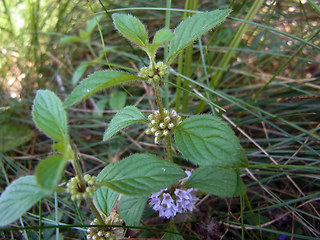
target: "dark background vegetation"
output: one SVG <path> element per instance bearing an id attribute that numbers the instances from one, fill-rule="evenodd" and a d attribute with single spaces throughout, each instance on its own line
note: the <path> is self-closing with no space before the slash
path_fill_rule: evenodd
<path id="1" fill-rule="evenodd" d="M 211 94 L 209 98 L 226 110 L 223 117 L 231 124 L 247 154 L 250 164 L 297 165 L 315 168 L 254 167 L 242 171 L 241 176 L 247 187 L 247 199 L 223 199 L 208 195 L 199 195 L 200 200 L 193 214 L 176 218 L 178 229 L 185 239 L 240 239 L 243 235 L 245 239 L 278 239 L 281 235 L 287 239 L 315 239 L 320 237 L 319 170 L 320 140 L 319 131 L 320 47 L 319 28 L 320 14 L 319 1 L 265 0 L 236 47 L 230 45 L 241 24 L 237 18 L 244 19 L 255 1 L 215 1 L 199 0 L 196 10 L 205 11 L 228 7 L 232 8 L 231 18 L 202 38 L 202 46 L 195 42 L 191 55 L 185 54 L 183 64 L 173 64 L 173 69 L 182 68 L 182 74 L 204 84 L 216 77 L 217 71 L 222 70 L 222 75 L 212 89 L 221 94 Z M 50 140 L 35 128 L 31 118 L 31 106 L 37 89 L 51 89 L 63 100 L 72 90 L 78 81 L 95 70 L 108 69 L 98 28 L 94 28 L 90 36 L 86 38 L 84 33 L 88 23 L 93 17 L 92 7 L 95 14 L 101 15 L 100 24 L 108 60 L 113 68 L 132 71 L 149 64 L 147 57 L 142 51 L 131 45 L 114 30 L 110 16 L 111 12 L 106 13 L 102 5 L 108 10 L 121 9 L 136 16 L 145 23 L 151 36 L 165 24 L 165 11 L 152 9 L 134 9 L 138 7 L 151 8 L 165 8 L 168 1 L 129 1 L 79 1 L 1 0 L 0 5 L 0 154 L 1 163 L 0 191 L 18 177 L 33 173 L 36 165 L 52 151 Z M 153 144 L 153 139 L 144 135 L 145 125 L 137 125 L 123 131 L 109 142 L 102 142 L 102 136 L 109 121 L 117 110 L 126 105 L 137 105 L 146 114 L 156 107 L 151 86 L 138 82 L 102 92 L 70 108 L 68 114 L 71 136 L 77 147 L 79 160 L 85 173 L 96 175 L 108 162 L 117 161 L 133 153 L 146 152 L 164 155 L 163 146 Z M 76 207 L 66 194 L 57 194 L 59 212 L 55 210 L 53 196 L 44 199 L 19 221 L 11 226 L 36 226 L 32 231 L 1 231 L 0 237 L 11 239 L 38 239 L 39 233 L 37 227 L 40 214 L 44 225 L 55 224 L 55 219 L 66 224 L 87 224 L 93 219 L 88 209 Z M 197 113 L 211 113 L 209 104 L 202 105 L 200 100 L 195 96 L 183 98 L 186 93 L 182 90 L 180 103 L 188 108 L 180 108 L 180 112 L 187 116 Z M 167 222 L 160 219 L 147 207 L 142 222 L 146 225 L 160 224 L 164 230 Z M 80 239 L 85 237 L 84 232 L 69 228 L 59 230 L 60 239 Z M 176 88 L 169 84 L 167 99 L 170 106 L 176 108 Z M 183 18 L 183 12 L 172 11 L 170 24 L 173 29 Z M 182 83 L 183 88 L 196 94 L 206 94 L 203 89 L 193 84 Z M 45 229 L 41 232 L 43 239 L 56 238 L 56 229 Z M 161 233 L 142 230 L 130 235 L 161 237 Z M 234 50 L 232 57 L 225 67 L 220 61 L 229 50 Z M 172 8 L 185 9 L 185 1 L 172 1 Z M 74 174 L 70 166 L 65 173 L 64 183 Z M 186 168 L 192 165 L 176 156 L 176 161 Z M 179 80 L 173 73 L 168 80 L 176 84 Z M 81 41 L 65 37 L 82 35 Z M 163 50 L 158 55 L 158 59 L 163 59 Z M 241 214 L 241 202 L 245 207 Z M 201 51 L 204 57 L 202 62 Z"/>

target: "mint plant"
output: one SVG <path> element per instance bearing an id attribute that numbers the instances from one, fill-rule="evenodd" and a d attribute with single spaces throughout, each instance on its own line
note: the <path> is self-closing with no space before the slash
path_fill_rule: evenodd
<path id="1" fill-rule="evenodd" d="M 113 228 L 108 225 L 120 225 L 124 222 L 128 225 L 139 225 L 143 210 L 148 203 L 161 217 L 172 219 L 179 213 L 192 212 L 195 204 L 199 199 L 196 191 L 213 194 L 220 197 L 235 197 L 243 194 L 245 190 L 239 174 L 239 169 L 249 166 L 245 153 L 233 131 L 223 120 L 213 115 L 197 115 L 184 119 L 174 110 L 164 108 L 160 91 L 161 85 L 169 73 L 168 68 L 181 51 L 226 18 L 231 13 L 228 9 L 195 14 L 180 23 L 173 32 L 169 29 L 164 28 L 155 33 L 151 43 L 145 27 L 137 18 L 130 15 L 116 13 L 112 15 L 114 25 L 121 35 L 142 49 L 148 56 L 150 60 L 149 66 L 142 67 L 138 75 L 116 70 L 98 71 L 90 75 L 79 84 L 63 102 L 50 90 L 38 90 L 33 105 L 32 112 L 33 120 L 38 128 L 54 141 L 54 154 L 43 160 L 36 168 L 35 175 L 22 177 L 11 183 L 0 197 L 0 225 L 6 225 L 16 220 L 40 199 L 56 191 L 68 193 L 71 199 L 79 204 L 82 200 L 87 203 L 95 217 L 88 231 L 87 239 L 121 239 L 125 232 L 123 228 Z M 146 126 L 145 135 L 153 135 L 155 144 L 164 144 L 166 148 L 166 159 L 146 153 L 135 154 L 108 165 L 96 176 L 84 175 L 77 161 L 70 135 L 69 135 L 66 109 L 71 106 L 80 102 L 98 91 L 124 83 L 130 83 L 136 81 L 145 81 L 153 86 L 158 110 L 146 117 L 136 106 L 126 106 L 115 114 L 104 134 L 103 141 L 108 141 L 121 130 L 131 125 L 140 123 Z M 196 166 L 193 171 L 184 170 L 177 164 L 173 155 L 173 142 L 183 158 Z M 75 175 L 66 185 L 59 184 L 67 164 L 72 164 Z M 156 61 L 157 50 L 166 44 L 170 45 L 168 57 L 162 61 Z M 122 193 L 116 209 L 115 204 Z"/>

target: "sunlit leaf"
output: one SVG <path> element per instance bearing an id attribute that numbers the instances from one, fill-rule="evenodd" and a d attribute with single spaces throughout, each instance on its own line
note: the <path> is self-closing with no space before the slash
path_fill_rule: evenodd
<path id="1" fill-rule="evenodd" d="M 38 90 L 33 104 L 33 109 L 32 111 L 33 119 L 37 127 L 54 140 L 64 142 L 67 138 L 68 134 L 67 127 L 67 120 L 66 113 L 59 98 L 52 92 L 48 90 Z"/>
<path id="2" fill-rule="evenodd" d="M 169 65 L 173 60 L 179 53 L 181 51 L 195 40 L 219 24 L 228 16 L 231 11 L 230 9 L 225 9 L 221 10 L 216 10 L 208 12 L 204 12 L 195 14 L 188 18 L 184 20 L 178 25 L 174 31 L 175 36 L 173 40 L 171 40 L 169 48 L 169 53 L 167 61 Z"/>
<path id="3" fill-rule="evenodd" d="M 117 30 L 125 37 L 136 44 L 143 47 L 144 46 L 148 43 L 148 37 L 145 26 L 143 25 L 139 19 L 131 15 L 114 13 L 112 16 L 113 22 Z"/>

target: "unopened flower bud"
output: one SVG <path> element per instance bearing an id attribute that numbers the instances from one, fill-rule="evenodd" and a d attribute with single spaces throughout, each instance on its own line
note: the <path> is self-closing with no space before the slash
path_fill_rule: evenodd
<path id="1" fill-rule="evenodd" d="M 151 113 L 148 117 L 148 118 L 151 122 L 154 118 L 154 115 L 152 114 Z"/>
<path id="2" fill-rule="evenodd" d="M 167 116 L 164 118 L 164 122 L 169 122 L 171 120 L 169 116 Z"/>
<path id="3" fill-rule="evenodd" d="M 177 116 L 177 112 L 175 110 L 171 110 L 171 117 L 175 118 Z"/>

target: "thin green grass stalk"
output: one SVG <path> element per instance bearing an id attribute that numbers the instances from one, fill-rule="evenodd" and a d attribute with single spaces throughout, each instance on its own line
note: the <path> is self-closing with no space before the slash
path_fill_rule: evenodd
<path id="1" fill-rule="evenodd" d="M 176 80 L 177 86 L 176 90 L 175 105 L 175 110 L 178 112 L 180 112 L 180 108 L 181 94 L 181 90 L 185 88 L 182 88 L 181 85 L 182 79 L 180 75 L 176 76 Z M 183 55 L 184 54 L 180 53 L 178 59 L 178 66 L 177 70 L 178 72 L 182 72 L 183 60 Z"/>
<path id="2" fill-rule="evenodd" d="M 315 234 L 318 232 L 312 224 L 305 219 L 302 215 L 297 212 L 295 208 L 289 205 L 288 202 L 283 201 L 280 197 L 271 190 L 269 189 L 259 180 L 252 174 L 250 174 L 250 176 L 266 193 L 272 197 L 272 199 L 269 199 L 269 201 L 274 202 L 274 201 L 280 204 L 283 204 L 284 209 L 285 208 L 292 213 L 294 217 L 299 217 L 299 218 L 305 225 L 305 227 L 307 227 L 309 231 Z"/>
<path id="3" fill-rule="evenodd" d="M 197 82 L 192 79 L 186 77 L 176 72 L 172 72 L 176 75 L 179 75 L 184 78 L 198 86 L 202 87 L 205 90 L 207 90 L 212 93 L 215 94 L 233 104 L 234 104 L 249 113 L 255 116 L 259 119 L 266 122 L 267 123 L 271 126 L 283 133 L 287 136 L 292 140 L 300 144 L 306 148 L 310 150 L 319 156 L 320 156 L 320 153 L 316 152 L 313 148 L 304 143 L 296 137 L 271 122 L 266 118 L 265 118 L 259 114 L 257 114 L 248 108 L 251 108 L 256 111 L 260 112 L 264 114 L 269 118 L 278 120 L 289 126 L 290 126 L 300 131 L 305 134 L 309 135 L 318 140 L 320 140 L 320 139 L 317 135 L 313 134 L 313 130 L 309 131 L 306 130 L 293 123 L 278 117 L 277 115 L 273 114 L 262 109 L 245 102 L 245 101 L 239 99 L 231 96 L 219 91 L 216 91 L 212 89 L 201 83 Z"/>
<path id="4" fill-rule="evenodd" d="M 205 77 L 206 84 L 209 86 L 209 77 L 206 64 L 204 55 L 203 51 L 203 48 L 201 38 L 198 39 L 200 52 L 202 64 Z M 206 90 L 206 95 L 207 99 L 211 99 L 210 93 L 207 91 Z M 211 109 L 211 111 L 213 114 L 217 111 L 211 106 L 213 105 L 210 105 Z M 219 104 L 218 98 L 216 96 L 216 99 L 215 99 L 218 104 Z"/>
<path id="5" fill-rule="evenodd" d="M 298 41 L 305 44 L 318 50 L 320 50 L 320 46 L 317 45 L 297 36 L 287 33 L 269 26 L 251 21 L 245 20 L 247 19 L 242 19 L 235 17 L 228 17 L 229 19 L 237 21 L 244 23 L 247 23 L 253 26 L 256 26 L 270 31 L 278 34 Z"/>
<path id="6" fill-rule="evenodd" d="M 90 2 L 89 0 L 88 2 L 89 8 L 91 13 L 94 17 L 97 24 L 97 25 L 99 32 L 101 40 L 103 47 L 103 49 L 105 57 L 107 64 L 107 65 L 111 71 L 112 69 L 108 59 L 106 50 L 104 42 L 103 36 L 99 22 L 94 11 Z M 88 44 L 91 49 L 92 49 L 90 45 Z"/>
<path id="7" fill-rule="evenodd" d="M 59 221 L 58 210 L 59 212 L 58 205 L 58 199 L 57 192 L 54 192 L 54 202 L 55 218 L 55 224 L 58 225 L 59 225 Z M 56 228 L 55 231 L 56 236 L 55 234 L 55 236 L 56 240 L 59 240 L 59 228 Z"/>
<path id="8" fill-rule="evenodd" d="M 28 240 L 29 238 L 26 230 L 23 230 L 23 234 L 25 239 Z M 23 229 L 25 227 L 23 221 L 23 220 L 20 216 L 19 220 L 22 227 Z"/>
<path id="9" fill-rule="evenodd" d="M 3 164 L 3 160 L 1 159 L 3 159 L 1 155 L 0 162 L 0 166 L 3 173 L 3 175 L 5 178 L 5 180 L 8 186 L 10 183 L 10 181 L 9 180 Z"/>
<path id="10" fill-rule="evenodd" d="M 210 85 L 212 88 L 216 88 L 220 81 L 222 76 L 232 57 L 234 53 L 234 51 L 230 49 L 227 52 L 222 59 L 218 67 L 219 71 L 218 69 L 213 76 L 212 76 L 210 81 Z M 244 23 L 242 23 L 239 28 L 229 46 L 231 48 L 237 48 L 240 43 L 241 40 L 243 35 L 247 30 L 248 26 L 248 24 Z M 264 1 L 260 0 L 256 0 L 258 1 L 254 1 L 254 3 L 247 14 L 245 19 L 251 21 L 255 15 L 256 15 Z M 196 113 L 199 113 L 203 110 L 204 104 L 203 102 L 200 102 L 199 105 L 196 110 Z"/>
<path id="11" fill-rule="evenodd" d="M 246 23 L 242 23 L 239 28 L 229 46 L 231 48 L 237 48 L 240 43 L 242 39 L 242 37 L 247 30 L 249 26 Z M 265 1 L 259 0 L 253 2 L 253 4 L 245 18 L 245 20 L 251 21 L 258 12 L 261 6 L 264 2 Z M 224 56 L 219 65 L 220 68 L 226 68 L 228 65 L 234 53 L 234 51 L 232 50 L 228 50 L 228 51 Z M 218 85 L 224 72 L 225 71 L 219 70 L 212 76 L 210 83 L 210 86 L 214 88 Z"/>
<path id="12" fill-rule="evenodd" d="M 307 0 L 310 5 L 318 12 L 319 15 L 320 13 L 320 7 L 312 0 Z"/>
<path id="13" fill-rule="evenodd" d="M 184 55 L 183 60 L 184 60 L 183 67 L 183 71 L 182 73 L 186 76 L 191 77 L 192 73 L 192 61 L 193 49 L 193 45 L 189 45 L 184 51 Z M 188 92 L 184 91 L 183 93 L 182 100 L 182 113 L 187 113 L 188 110 L 189 96 Z M 198 8 L 198 0 L 186 0 L 185 5 L 185 9 L 197 10 Z M 188 90 L 190 89 L 189 85 L 190 83 L 184 79 L 183 84 L 183 88 Z M 194 14 L 191 14 L 185 11 L 184 18 L 185 19 Z"/>
<path id="14" fill-rule="evenodd" d="M 68 6 L 70 2 L 69 0 L 64 1 L 66 2 L 61 1 L 60 4 L 59 8 L 58 9 L 57 21 L 54 30 L 55 28 L 55 32 L 59 32 L 62 25 L 63 26 L 62 22 L 63 18 L 63 17 L 67 11 L 68 10 Z"/>
<path id="15" fill-rule="evenodd" d="M 2 0 L 3 5 L 5 14 L 6 14 L 8 22 L 9 28 L 8 27 L 9 33 L 10 33 L 12 38 L 15 38 L 15 31 L 14 26 L 12 22 L 10 11 L 5 0 Z"/>
<path id="16" fill-rule="evenodd" d="M 284 32 L 275 28 L 262 24 L 257 23 L 252 21 L 248 21 L 248 20 L 235 17 L 228 17 L 228 19 L 241 22 L 242 23 L 246 23 L 250 25 L 259 27 L 263 29 L 265 29 L 283 36 L 302 42 L 306 43 L 306 45 L 310 46 L 318 50 L 320 50 L 320 46 L 318 46 L 315 44 L 307 41 L 301 38 L 296 36 L 289 33 Z M 178 12 L 186 12 L 195 14 L 196 13 L 201 13 L 201 11 L 189 10 L 183 9 L 169 8 L 171 9 L 166 8 L 140 7 L 132 7 L 130 8 L 121 8 L 109 10 L 107 10 L 108 15 L 109 14 L 113 12 L 123 11 L 138 10 L 146 11 L 147 10 L 166 11 L 168 10 Z M 103 12 L 101 12 L 96 13 L 99 14 Z"/>
<path id="17" fill-rule="evenodd" d="M 164 104 L 167 110 L 168 108 L 169 110 L 169 89 L 168 84 L 166 83 L 164 85 Z M 165 12 L 165 28 L 171 29 L 170 28 L 170 19 L 171 11 L 169 10 Z M 169 49 L 168 44 L 167 42 L 164 47 L 164 59 L 167 59 Z M 171 8 L 171 0 L 166 0 L 166 8 Z M 166 75 L 165 79 L 167 83 L 168 77 Z"/>
<path id="18" fill-rule="evenodd" d="M 39 208 L 39 215 L 38 213 L 39 219 L 39 232 L 38 236 L 39 240 L 43 239 L 42 238 L 42 231 L 41 227 L 42 223 L 42 209 L 41 205 L 42 201 L 40 198 L 38 206 Z"/>
<path id="19" fill-rule="evenodd" d="M 219 33 L 219 29 L 221 28 L 221 24 L 214 29 L 209 41 L 208 40 L 207 46 L 210 46 L 214 41 L 214 40 Z M 205 103 L 204 101 L 200 101 L 194 113 L 195 115 L 200 114 L 205 105 Z M 211 61 L 211 66 L 215 66 L 222 54 L 223 53 L 217 52 L 217 54 L 216 54 Z M 234 0 L 232 0 L 228 6 L 231 10 L 234 3 Z M 212 57 L 211 54 L 208 54 L 207 59 L 208 57 L 208 63 Z M 209 74 L 211 75 L 214 68 L 211 68 L 211 70 Z M 210 85 L 209 82 L 209 78 L 207 82 L 206 80 L 208 86 Z M 216 101 L 218 101 L 217 95 L 216 97 L 215 95 Z M 221 49 L 219 45 L 218 49 Z M 213 110 L 212 112 L 214 112 Z M 244 6 L 244 3 L 243 4 Z"/>
<path id="20" fill-rule="evenodd" d="M 239 197 L 240 201 L 240 211 L 241 211 L 240 215 L 241 221 L 241 234 L 242 240 L 246 239 L 244 237 L 244 230 L 245 232 L 244 223 L 244 214 L 243 216 L 244 209 L 242 196 Z"/>
<path id="21" fill-rule="evenodd" d="M 320 171 L 320 167 L 313 166 L 299 165 L 290 165 L 276 164 L 278 165 L 270 164 L 256 164 L 254 165 L 249 165 L 248 168 L 276 168 L 283 169 L 287 168 L 301 170 L 301 169 L 315 171 Z"/>
<path id="22" fill-rule="evenodd" d="M 202 100 L 211 106 L 220 110 L 221 111 L 226 112 L 226 110 L 213 102 L 211 100 L 198 95 L 199 94 L 195 94 L 195 93 L 185 89 L 183 87 L 179 86 L 178 85 L 171 82 L 169 82 L 167 83 L 171 85 L 177 89 L 178 89 L 182 91 L 187 91 L 188 93 L 194 97 L 200 99 L 198 100 Z"/>
<path id="23" fill-rule="evenodd" d="M 193 46 L 189 46 L 179 54 L 178 61 L 178 72 L 181 73 L 190 77 L 191 72 L 192 56 Z M 178 75 L 176 81 L 179 88 L 176 89 L 175 110 L 180 113 L 181 92 L 181 89 L 180 87 L 182 83 L 180 75 L 179 77 Z M 189 90 L 188 84 L 186 80 L 184 80 L 183 83 L 183 87 L 182 89 L 184 89 L 182 99 L 182 112 L 186 114 L 186 107 L 188 104 L 188 97 L 187 99 L 188 94 L 186 92 L 190 91 Z M 197 0 L 193 2 L 190 0 L 186 0 L 184 9 L 187 10 L 193 10 L 195 3 L 197 4 Z M 194 12 L 185 11 L 183 19 L 185 19 L 195 13 L 192 13 Z M 197 5 L 196 8 L 197 10 Z"/>
<path id="24" fill-rule="evenodd" d="M 273 75 L 265 85 L 260 89 L 259 90 L 255 95 L 253 99 L 254 100 L 256 100 L 262 92 L 266 89 L 268 85 L 274 81 L 275 79 L 280 73 L 295 57 L 306 45 L 304 42 L 292 55 L 290 58 L 289 58 L 281 65 L 279 67 L 275 72 Z M 320 30 L 318 30 L 309 37 L 307 41 L 313 40 L 312 39 L 316 36 L 317 36 L 320 31 Z"/>

